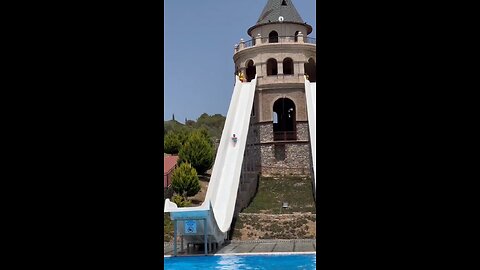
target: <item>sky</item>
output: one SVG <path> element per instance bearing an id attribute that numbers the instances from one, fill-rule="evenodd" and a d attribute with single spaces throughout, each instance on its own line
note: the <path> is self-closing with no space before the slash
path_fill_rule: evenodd
<path id="1" fill-rule="evenodd" d="M 174 113 L 176 121 L 184 123 L 185 119 L 196 120 L 203 112 L 210 115 L 219 114 L 226 116 L 234 85 L 234 64 L 233 60 L 234 46 L 242 38 L 246 41 L 251 39 L 247 33 L 247 29 L 255 24 L 268 0 L 244 0 L 240 1 L 228 0 L 164 0 L 164 7 L 164 120 L 171 120 Z M 293 0 L 293 3 L 303 20 L 312 26 L 313 30 L 309 37 L 316 38 L 315 0 Z"/>

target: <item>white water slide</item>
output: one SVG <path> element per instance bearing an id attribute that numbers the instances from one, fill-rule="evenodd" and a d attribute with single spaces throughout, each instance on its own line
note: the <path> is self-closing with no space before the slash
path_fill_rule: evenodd
<path id="1" fill-rule="evenodd" d="M 167 199 L 165 202 L 164 212 L 170 212 L 170 217 L 177 224 L 176 228 L 180 231 L 187 243 L 215 243 L 222 244 L 227 237 L 227 233 L 232 222 L 237 196 L 242 164 L 245 150 L 251 111 L 253 104 L 256 82 L 256 78 L 249 82 L 241 83 L 237 76 L 219 147 L 217 153 L 205 199 L 201 206 L 195 207 L 184 207 L 178 208 L 176 204 Z M 233 133 L 237 137 L 236 142 L 232 139 Z"/>
<path id="2" fill-rule="evenodd" d="M 309 128 L 311 149 L 312 157 L 313 174 L 314 192 L 316 197 L 316 83 L 311 83 L 309 80 L 305 79 L 305 91 L 307 103 L 307 108 Z"/>

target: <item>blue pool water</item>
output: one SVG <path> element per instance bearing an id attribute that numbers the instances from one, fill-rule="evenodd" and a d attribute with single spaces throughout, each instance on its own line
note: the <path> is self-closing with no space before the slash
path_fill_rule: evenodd
<path id="1" fill-rule="evenodd" d="M 217 269 L 228 270 L 239 269 L 243 270 L 258 269 L 272 269 L 277 270 L 290 269 L 309 269 L 307 270 L 315 269 L 316 265 L 316 254 L 306 255 L 247 255 L 239 256 L 235 255 L 215 256 L 175 257 L 170 257 L 164 258 L 164 269 L 169 270 Z"/>

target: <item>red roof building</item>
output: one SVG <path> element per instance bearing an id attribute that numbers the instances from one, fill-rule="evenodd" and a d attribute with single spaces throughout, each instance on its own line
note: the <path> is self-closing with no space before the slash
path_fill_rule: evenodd
<path id="1" fill-rule="evenodd" d="M 168 188 L 170 186 L 171 182 L 171 176 L 174 170 L 177 166 L 178 156 L 168 156 L 164 157 L 164 189 Z"/>

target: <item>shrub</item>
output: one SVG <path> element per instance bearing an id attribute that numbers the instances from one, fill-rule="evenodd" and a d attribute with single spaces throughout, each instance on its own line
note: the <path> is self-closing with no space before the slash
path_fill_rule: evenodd
<path id="1" fill-rule="evenodd" d="M 191 201 L 190 200 L 186 200 L 183 196 L 177 194 L 172 197 L 172 201 L 179 207 L 187 207 L 191 205 Z"/>
<path id="2" fill-rule="evenodd" d="M 172 188 L 177 195 L 182 195 L 186 201 L 186 197 L 193 196 L 197 194 L 201 190 L 199 179 L 196 171 L 190 164 L 186 163 L 181 163 L 179 167 L 175 169 L 172 175 Z"/>
<path id="3" fill-rule="evenodd" d="M 178 134 L 177 134 L 173 132 L 168 132 L 164 139 L 164 152 L 170 154 L 178 154 L 178 153 L 180 150 L 182 145 L 179 137 Z"/>
<path id="4" fill-rule="evenodd" d="M 182 146 L 185 144 L 189 137 L 191 133 L 191 129 L 187 128 L 183 128 L 179 129 L 176 129 L 175 131 L 175 135 L 176 133 L 178 137 Z"/>
<path id="5" fill-rule="evenodd" d="M 212 167 L 214 159 L 214 150 L 212 145 L 204 135 L 200 131 L 196 131 L 191 133 L 188 139 L 182 147 L 179 153 L 179 163 L 186 162 L 190 163 L 196 170 L 199 174 L 203 174 Z"/>

